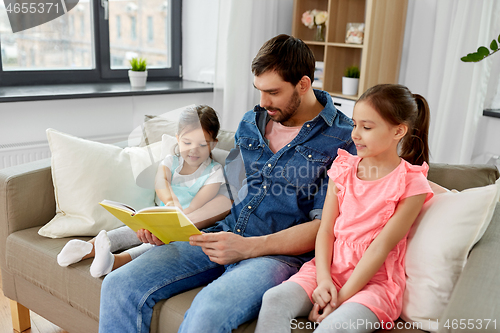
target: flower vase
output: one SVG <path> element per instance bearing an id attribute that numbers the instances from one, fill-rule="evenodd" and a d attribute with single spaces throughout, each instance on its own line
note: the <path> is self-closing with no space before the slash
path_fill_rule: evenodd
<path id="1" fill-rule="evenodd" d="M 320 25 L 316 25 L 315 41 L 325 41 L 325 32 L 326 26 L 323 24 L 318 24 Z"/>

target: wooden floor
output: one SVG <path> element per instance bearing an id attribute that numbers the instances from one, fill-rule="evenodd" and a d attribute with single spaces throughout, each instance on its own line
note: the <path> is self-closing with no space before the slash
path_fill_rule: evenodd
<path id="1" fill-rule="evenodd" d="M 1 270 L 0 272 L 0 333 L 10 333 L 17 332 L 13 330 L 12 324 L 10 308 L 10 303 L 9 299 L 4 296 L 1 284 Z M 30 310 L 31 318 L 31 328 L 23 332 L 26 333 L 67 333 L 67 332 L 55 325 L 46 320 Z"/>

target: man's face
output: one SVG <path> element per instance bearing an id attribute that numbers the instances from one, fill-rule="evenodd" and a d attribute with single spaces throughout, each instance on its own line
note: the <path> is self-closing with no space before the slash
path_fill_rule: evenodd
<path id="1" fill-rule="evenodd" d="M 300 105 L 301 101 L 297 88 L 290 83 L 283 80 L 280 75 L 273 71 L 270 71 L 254 77 L 254 87 L 259 90 L 261 95 L 260 102 L 260 106 L 266 109 L 272 120 L 280 123 L 286 126 L 289 121 L 296 113 Z"/>

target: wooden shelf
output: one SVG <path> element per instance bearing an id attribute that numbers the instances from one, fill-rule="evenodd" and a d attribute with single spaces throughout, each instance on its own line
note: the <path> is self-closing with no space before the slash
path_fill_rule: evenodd
<path id="1" fill-rule="evenodd" d="M 323 89 L 332 95 L 348 99 L 355 100 L 369 87 L 382 83 L 398 83 L 399 72 L 408 0 L 295 0 L 294 5 L 292 35 L 301 39 L 312 49 L 317 61 L 324 61 L 324 70 Z M 315 30 L 304 26 L 301 21 L 302 14 L 307 10 L 313 9 L 324 10 L 328 11 L 328 19 L 326 23 L 326 34 L 324 42 L 314 41 Z M 346 96 L 341 93 L 342 89 L 341 79 L 346 68 L 356 64 L 360 69 L 360 77 L 358 95 L 354 96 Z M 365 23 L 364 41 L 362 45 L 345 43 L 346 27 L 348 23 Z"/>
<path id="2" fill-rule="evenodd" d="M 355 101 L 359 98 L 358 97 L 357 95 L 347 95 L 341 94 L 343 93 L 339 91 L 333 92 L 327 91 L 331 96 L 338 97 Z"/>
<path id="3" fill-rule="evenodd" d="M 348 48 L 357 48 L 362 49 L 363 47 L 363 45 L 357 44 L 338 43 L 327 43 L 327 46 L 343 47 Z"/>

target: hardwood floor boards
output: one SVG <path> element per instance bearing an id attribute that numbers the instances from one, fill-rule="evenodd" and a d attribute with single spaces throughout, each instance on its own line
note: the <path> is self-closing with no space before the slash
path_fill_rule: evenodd
<path id="1" fill-rule="evenodd" d="M 10 300 L 4 296 L 3 291 L 1 284 L 1 270 L 0 272 L 0 333 L 11 333 L 17 332 L 13 330 L 12 323 L 10 305 Z M 64 330 L 53 324 L 30 310 L 31 320 L 31 328 L 22 333 L 69 333 Z"/>

